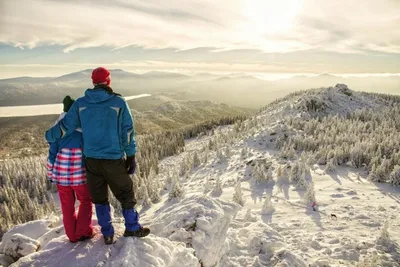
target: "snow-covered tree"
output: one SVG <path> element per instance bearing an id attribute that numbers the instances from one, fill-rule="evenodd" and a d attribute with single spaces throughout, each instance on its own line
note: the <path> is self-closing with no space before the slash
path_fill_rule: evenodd
<path id="1" fill-rule="evenodd" d="M 252 213 L 251 209 L 247 209 L 246 213 L 244 217 L 244 221 L 247 222 L 253 222 L 257 221 L 257 220 L 256 216 Z"/>
<path id="2" fill-rule="evenodd" d="M 331 173 L 336 172 L 337 166 L 335 161 L 332 157 L 327 164 L 325 170 L 326 173 Z"/>
<path id="3" fill-rule="evenodd" d="M 223 189 L 222 190 L 222 185 L 219 175 L 216 179 L 216 182 L 212 192 L 212 194 L 217 195 L 223 194 L 222 193 Z"/>
<path id="4" fill-rule="evenodd" d="M 400 186 L 400 166 L 398 165 L 396 165 L 391 173 L 389 177 L 389 183 L 395 186 Z"/>
<path id="5" fill-rule="evenodd" d="M 266 173 L 265 180 L 265 182 L 268 182 L 273 180 L 273 172 L 272 167 L 269 167 Z"/>
<path id="6" fill-rule="evenodd" d="M 261 212 L 263 214 L 269 214 L 273 212 L 274 212 L 275 209 L 274 208 L 272 204 L 271 197 L 268 195 L 267 195 L 264 200 Z"/>
<path id="7" fill-rule="evenodd" d="M 288 185 L 290 181 L 289 180 L 289 176 L 287 172 L 287 165 L 279 165 L 276 172 L 277 180 L 277 185 L 280 189 L 281 190 L 283 189 L 284 185 Z"/>
<path id="8" fill-rule="evenodd" d="M 302 169 L 300 164 L 297 160 L 296 162 L 292 164 L 290 174 L 290 178 L 292 182 L 297 183 L 299 181 L 302 174 Z"/>
<path id="9" fill-rule="evenodd" d="M 296 184 L 297 188 L 302 189 L 306 189 L 308 187 L 308 183 L 306 179 L 306 174 L 305 169 L 302 169 L 300 174 L 299 179 Z"/>
<path id="10" fill-rule="evenodd" d="M 179 174 L 180 176 L 184 176 L 188 171 L 188 167 L 185 160 L 181 160 L 183 161 L 180 164 L 179 170 Z"/>
<path id="11" fill-rule="evenodd" d="M 245 147 L 243 147 L 241 151 L 241 157 L 243 158 L 247 157 L 248 153 L 247 148 Z"/>
<path id="12" fill-rule="evenodd" d="M 171 191 L 169 193 L 169 197 L 170 199 L 181 198 L 183 197 L 185 193 L 184 189 L 181 185 L 179 181 L 175 176 L 173 179 L 173 185 Z"/>
<path id="13" fill-rule="evenodd" d="M 305 193 L 303 198 L 306 203 L 311 203 L 316 202 L 316 196 L 315 192 L 314 183 L 311 181 L 308 185 Z"/>
<path id="14" fill-rule="evenodd" d="M 145 207 L 150 207 L 152 204 L 151 200 L 148 193 L 148 187 L 143 184 L 139 190 L 143 190 L 142 201 L 142 206 Z"/>
<path id="15" fill-rule="evenodd" d="M 217 158 L 220 162 L 221 161 L 225 160 L 225 155 L 224 155 L 222 150 L 220 148 L 219 150 L 218 148 L 217 152 L 216 156 L 217 154 Z"/>
<path id="16" fill-rule="evenodd" d="M 228 145 L 225 149 L 225 154 L 226 158 L 230 158 L 232 153 L 231 154 L 231 150 L 229 146 Z"/>
<path id="17" fill-rule="evenodd" d="M 255 179 L 256 182 L 262 182 L 264 180 L 265 172 L 264 165 L 261 163 L 257 161 L 255 164 L 254 169 L 253 167 L 252 175 Z"/>
<path id="18" fill-rule="evenodd" d="M 244 201 L 241 187 L 241 183 L 238 179 L 236 186 L 235 187 L 235 191 L 233 197 L 233 201 L 243 206 L 244 205 Z"/>
<path id="19" fill-rule="evenodd" d="M 192 165 L 193 168 L 196 168 L 201 165 L 201 162 L 197 152 L 195 152 L 193 156 Z"/>
<path id="20" fill-rule="evenodd" d="M 386 220 L 383 227 L 382 228 L 379 236 L 377 240 L 377 244 L 382 246 L 387 247 L 391 245 L 392 243 L 392 241 L 391 241 L 388 229 L 389 227 L 389 222 L 390 221 Z"/>

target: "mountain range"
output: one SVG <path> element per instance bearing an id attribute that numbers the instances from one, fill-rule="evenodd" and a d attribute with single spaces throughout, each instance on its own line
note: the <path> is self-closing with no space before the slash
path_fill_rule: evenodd
<path id="1" fill-rule="evenodd" d="M 142 74 L 138 74 L 118 69 L 111 70 L 112 86 L 115 90 L 125 96 L 147 93 L 154 94 L 162 94 L 175 99 L 188 100 L 209 100 L 222 103 L 249 108 L 258 108 L 293 91 L 329 86 L 339 83 L 345 83 L 355 90 L 396 94 L 400 94 L 400 76 L 391 76 L 344 77 L 327 74 L 315 76 L 295 76 L 291 78 L 272 81 L 263 80 L 244 74 L 237 74 L 219 75 L 207 73 L 200 73 L 191 76 L 177 73 L 154 71 Z M 21 77 L 0 80 L 0 106 L 26 105 L 49 104 L 59 103 L 64 95 L 68 94 L 74 97 L 80 97 L 86 88 L 91 88 L 91 69 L 81 71 L 68 74 L 58 77 L 45 77 L 41 78 Z"/>

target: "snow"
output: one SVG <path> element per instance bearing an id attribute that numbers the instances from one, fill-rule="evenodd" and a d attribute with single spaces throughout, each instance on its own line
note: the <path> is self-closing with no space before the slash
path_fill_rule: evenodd
<path id="1" fill-rule="evenodd" d="M 156 211 L 159 215 L 153 221 L 152 226 L 153 232 L 157 235 L 169 238 L 171 240 L 183 242 L 189 246 L 195 248 L 197 256 L 205 266 L 215 266 L 226 252 L 225 243 L 227 232 L 232 219 L 239 209 L 238 205 L 205 196 L 191 196 L 167 208 Z"/>
<path id="2" fill-rule="evenodd" d="M 42 246 L 38 252 L 30 254 L 16 262 L 11 266 L 61 266 L 70 267 L 103 266 L 150 267 L 151 266 L 172 267 L 176 266 L 189 267 L 194 267 L 199 266 L 199 261 L 194 255 L 194 249 L 186 248 L 185 244 L 168 240 L 168 239 L 151 235 L 145 238 L 141 239 L 128 238 L 120 237 L 123 231 L 123 223 L 115 223 L 114 225 L 118 238 L 116 244 L 112 246 L 105 246 L 101 234 L 97 234 L 94 238 L 88 241 L 77 243 L 70 243 L 65 236 L 64 232 L 59 229 L 53 230 L 56 235 L 46 245 Z M 100 227 L 96 224 L 95 228 L 98 232 Z"/>
<path id="3" fill-rule="evenodd" d="M 326 172 L 324 167 L 316 165 L 308 166 L 304 173 L 299 173 L 304 187 L 291 179 L 287 166 L 297 164 L 302 160 L 282 160 L 275 149 L 269 144 L 269 140 L 291 132 L 279 123 L 279 119 L 288 116 L 302 116 L 302 96 L 296 96 L 275 105 L 259 114 L 256 119 L 262 124 L 255 124 L 237 139 L 220 137 L 234 134 L 234 127 L 222 127 L 216 130 L 216 136 L 205 136 L 187 141 L 185 153 L 161 160 L 158 178 L 167 185 L 160 193 L 161 201 L 148 207 L 138 207 L 143 225 L 150 227 L 152 234 L 142 239 L 120 237 L 124 229 L 121 218 L 113 218 L 118 241 L 113 246 L 105 246 L 95 218 L 93 220 L 97 234 L 92 240 L 73 244 L 69 243 L 63 231 L 60 218 L 37 221 L 18 226 L 6 234 L 0 246 L 15 233 L 23 234 L 42 243 L 39 251 L 19 259 L 13 266 L 166 266 L 239 267 L 246 266 L 259 267 L 264 266 L 289 267 L 356 266 L 360 267 L 391 266 L 400 266 L 400 188 L 369 181 L 360 169 L 338 166 L 333 172 Z M 347 95 L 339 93 L 343 86 L 311 92 L 321 99 L 336 99 L 322 113 L 337 113 L 364 107 L 379 107 L 377 100 L 356 92 L 351 101 Z M 178 172 L 181 164 L 197 152 L 201 163 L 178 179 L 183 194 L 175 197 L 169 194 L 172 188 L 170 172 Z M 258 163 L 263 163 L 272 179 L 261 181 L 254 172 Z M 218 139 L 223 140 L 216 149 L 209 151 L 205 162 L 203 155 L 209 141 Z M 233 197 L 237 200 L 241 196 L 241 205 L 236 204 Z M 312 200 L 316 200 L 316 211 L 312 206 Z M 8 260 L 0 255 L 0 262 Z M 356 103 L 352 107 L 350 101 Z"/>
<path id="4" fill-rule="evenodd" d="M 59 114 L 63 109 L 63 104 L 49 104 L 45 105 L 40 105 L 18 106 L 10 106 L 0 107 L 0 117 L 24 117 L 29 116 L 48 115 Z M 129 100 L 152 96 L 149 94 L 142 94 L 140 95 L 136 95 L 132 96 L 124 97 L 125 100 Z"/>
<path id="5" fill-rule="evenodd" d="M 28 255 L 35 252 L 39 249 L 40 245 L 40 242 L 38 241 L 18 233 L 17 234 L 13 234 L 8 240 L 4 242 L 4 254 L 11 257 L 12 258 L 17 259 Z"/>

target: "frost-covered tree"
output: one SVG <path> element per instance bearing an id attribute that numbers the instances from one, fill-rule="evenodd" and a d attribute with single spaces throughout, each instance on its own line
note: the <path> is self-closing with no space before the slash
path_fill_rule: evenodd
<path id="1" fill-rule="evenodd" d="M 23 159 L 12 159 L 0 163 L 0 239 L 7 230 L 14 225 L 38 219 L 55 212 L 56 208 L 54 201 L 51 194 L 47 192 L 48 186 L 45 175 L 46 157 L 28 157 Z"/>
<path id="2" fill-rule="evenodd" d="M 244 221 L 247 222 L 253 222 L 257 221 L 257 219 L 252 212 L 251 209 L 247 209 L 246 213 L 244 217 Z"/>
<path id="3" fill-rule="evenodd" d="M 225 156 L 228 158 L 230 158 L 232 154 L 231 151 L 230 146 L 227 146 L 225 149 Z"/>
<path id="4" fill-rule="evenodd" d="M 262 161 L 256 161 L 255 165 L 252 171 L 252 176 L 253 176 L 256 183 L 264 183 L 269 181 L 273 179 L 273 173 L 271 165 L 271 163 L 267 164 L 266 162 Z"/>
<path id="5" fill-rule="evenodd" d="M 222 193 L 223 189 L 222 190 L 222 185 L 219 175 L 216 179 L 216 182 L 212 192 L 212 194 L 217 195 L 223 194 Z"/>
<path id="6" fill-rule="evenodd" d="M 175 176 L 173 179 L 173 185 L 171 190 L 169 194 L 169 198 L 172 199 L 181 198 L 183 197 L 185 193 L 184 189 L 181 185 L 179 181 Z"/>
<path id="7" fill-rule="evenodd" d="M 241 157 L 243 158 L 247 157 L 248 153 L 248 151 L 246 147 L 243 147 L 241 151 Z"/>
<path id="8" fill-rule="evenodd" d="M 279 165 L 276 172 L 277 182 L 277 186 L 278 186 L 280 190 L 282 190 L 284 186 L 289 184 L 290 180 L 289 181 L 289 176 L 287 172 L 287 165 Z"/>
<path id="9" fill-rule="evenodd" d="M 295 146 L 288 144 L 290 145 L 284 145 L 281 150 L 281 152 L 280 154 L 282 158 L 289 159 L 294 159 L 296 156 L 296 151 L 294 147 Z"/>
<path id="10" fill-rule="evenodd" d="M 316 196 L 315 192 L 314 183 L 311 181 L 308 185 L 305 193 L 303 198 L 306 203 L 311 203 L 316 202 Z"/>
<path id="11" fill-rule="evenodd" d="M 391 245 L 392 243 L 392 241 L 391 241 L 388 229 L 389 227 L 389 222 L 390 221 L 386 220 L 383 227 L 382 228 L 379 236 L 377 239 L 377 244 L 382 246 L 387 247 Z"/>
<path id="12" fill-rule="evenodd" d="M 151 200 L 148 193 L 148 189 L 145 185 L 141 185 L 143 186 L 139 189 L 142 190 L 143 190 L 142 201 L 142 206 L 145 207 L 150 207 L 152 204 Z"/>
<path id="13" fill-rule="evenodd" d="M 269 214 L 275 211 L 275 210 L 272 204 L 271 197 L 268 195 L 267 195 L 263 203 L 262 209 L 261 212 L 263 214 Z"/>
<path id="14" fill-rule="evenodd" d="M 301 171 L 299 178 L 299 179 L 296 184 L 297 188 L 302 189 L 306 189 L 308 187 L 308 183 L 306 179 L 306 172 L 304 168 Z"/>
<path id="15" fill-rule="evenodd" d="M 252 175 L 254 178 L 256 182 L 261 182 L 263 179 L 265 174 L 264 167 L 260 162 L 256 162 L 252 170 Z"/>
<path id="16" fill-rule="evenodd" d="M 266 173 L 265 180 L 265 182 L 268 182 L 273 180 L 273 172 L 272 167 L 269 167 Z"/>
<path id="17" fill-rule="evenodd" d="M 217 153 L 216 155 L 218 160 L 221 161 L 225 160 L 225 156 L 222 150 L 220 148 L 219 150 L 218 148 Z"/>
<path id="18" fill-rule="evenodd" d="M 137 200 L 142 202 L 145 201 L 149 201 L 149 197 L 147 187 L 147 178 L 143 178 L 143 182 L 142 183 L 138 189 L 135 196 Z M 145 199 L 146 198 L 148 199 Z"/>
<path id="19" fill-rule="evenodd" d="M 233 201 L 243 206 L 244 205 L 244 201 L 241 187 L 241 183 L 238 179 L 236 186 L 235 187 L 235 191 L 233 197 Z"/>
<path id="20" fill-rule="evenodd" d="M 195 152 L 193 156 L 192 163 L 192 167 L 195 168 L 196 168 L 201 165 L 201 162 L 197 152 Z"/>
<path id="21" fill-rule="evenodd" d="M 188 167 L 185 160 L 182 160 L 179 166 L 179 174 L 180 176 L 184 176 L 188 171 Z"/>
<path id="22" fill-rule="evenodd" d="M 304 166 L 302 162 L 298 161 L 297 161 L 292 164 L 290 174 L 290 180 L 294 183 L 298 183 L 298 181 L 302 178 L 304 171 Z"/>
<path id="23" fill-rule="evenodd" d="M 203 151 L 201 160 L 203 164 L 207 164 L 208 163 L 209 155 L 210 152 L 207 146 L 206 149 Z"/>
<path id="24" fill-rule="evenodd" d="M 370 98 L 374 98 L 383 103 L 387 102 L 387 108 L 382 108 L 378 114 L 370 109 L 359 110 L 349 113 L 344 116 L 340 115 L 332 115 L 316 116 L 306 120 L 300 117 L 284 119 L 283 123 L 291 129 L 291 133 L 277 138 L 275 142 L 277 147 L 281 149 L 282 156 L 285 158 L 290 158 L 288 154 L 291 148 L 295 149 L 296 153 L 305 151 L 313 154 L 313 160 L 310 164 L 317 163 L 323 165 L 329 164 L 328 170 L 335 166 L 350 165 L 356 168 L 364 168 L 369 174 L 369 178 L 374 181 L 381 182 L 389 182 L 390 176 L 396 165 L 400 165 L 400 135 L 397 133 L 400 128 L 400 103 L 384 95 L 365 94 L 364 97 Z M 317 94 L 313 92 L 310 94 Z"/>
<path id="25" fill-rule="evenodd" d="M 325 170 L 326 173 L 332 173 L 336 172 L 337 167 L 336 162 L 332 157 L 327 164 Z"/>
<path id="26" fill-rule="evenodd" d="M 391 173 L 389 177 L 389 183 L 395 186 L 400 186 L 400 166 L 398 165 L 396 165 Z"/>

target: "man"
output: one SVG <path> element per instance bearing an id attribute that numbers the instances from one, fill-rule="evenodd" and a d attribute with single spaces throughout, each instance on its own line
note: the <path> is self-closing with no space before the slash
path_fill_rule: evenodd
<path id="1" fill-rule="evenodd" d="M 135 159 L 136 147 L 133 120 L 128 104 L 119 94 L 114 93 L 110 85 L 111 80 L 110 73 L 106 68 L 101 67 L 92 71 L 92 81 L 95 88 L 86 90 L 85 96 L 77 99 L 63 119 L 53 127 L 46 132 L 46 138 L 48 142 L 53 142 L 71 133 L 78 128 L 82 128 L 83 140 L 83 150 L 86 160 L 87 181 L 92 200 L 95 205 L 98 220 L 106 245 L 114 244 L 114 231 L 111 221 L 110 207 L 108 195 L 108 186 L 121 204 L 125 223 L 125 228 L 124 236 L 144 237 L 150 233 L 150 229 L 142 227 L 139 223 L 139 215 L 134 208 L 136 203 L 133 190 L 133 183 L 128 174 L 134 174 L 136 163 Z M 123 159 L 126 154 L 126 160 Z"/>

